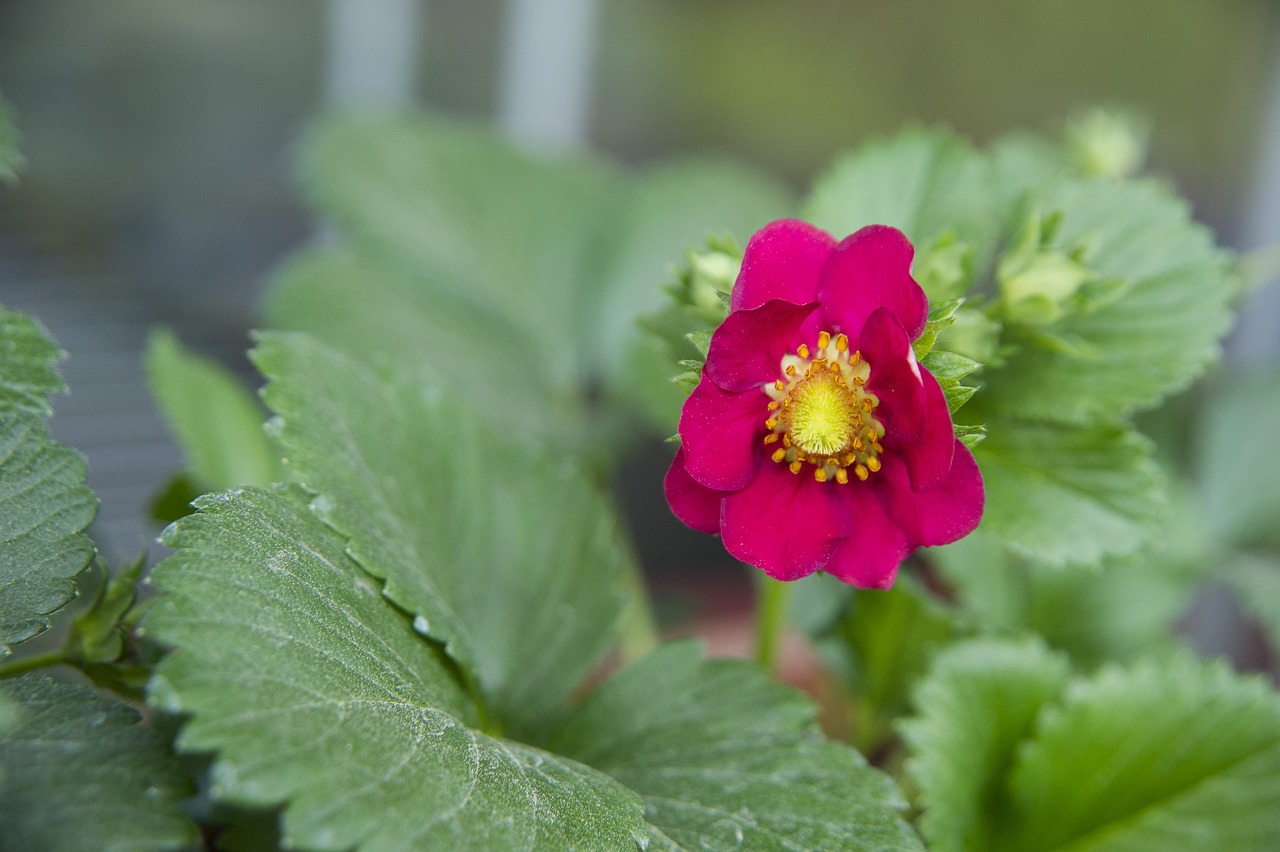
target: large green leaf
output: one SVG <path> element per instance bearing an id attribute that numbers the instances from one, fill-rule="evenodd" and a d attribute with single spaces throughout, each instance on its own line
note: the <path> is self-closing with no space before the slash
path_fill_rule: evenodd
<path id="1" fill-rule="evenodd" d="M 1052 337 L 1030 332 L 1011 335 L 1010 341 L 1021 346 L 1004 369 L 988 371 L 983 395 L 988 406 L 1002 414 L 1071 423 L 1119 419 L 1188 385 L 1215 355 L 1231 320 L 1229 304 L 1235 290 L 1229 280 L 1229 256 L 1215 248 L 1210 232 L 1190 219 L 1188 205 L 1154 182 L 1064 181 L 1043 194 L 1043 210 L 1061 213 L 1054 243 L 1112 285 L 1095 301 L 1086 301 L 1048 329 Z"/>
<path id="2" fill-rule="evenodd" d="M 194 792 L 168 745 L 151 727 L 139 723 L 140 715 L 131 707 L 80 685 L 54 682 L 35 673 L 0 683 L 0 700 L 11 700 L 18 721 L 7 735 L 0 730 L 0 848 L 11 850 L 46 850 L 50 852 L 119 852 L 196 847 L 199 837 L 194 824 L 183 814 L 179 803 Z"/>
<path id="3" fill-rule="evenodd" d="M 1262 679 L 1237 677 L 1224 663 L 1202 663 L 1186 655 L 1161 663 L 1143 663 L 1130 670 L 1107 669 L 1091 680 L 1074 683 L 1060 705 L 1046 709 L 1030 742 L 1021 750 L 1009 780 L 1011 806 L 994 850 L 1037 852 L 1044 850 L 1189 850 L 1218 849 L 1249 852 L 1275 849 L 1280 833 L 1280 698 Z"/>
<path id="4" fill-rule="evenodd" d="M 303 182 L 321 213 L 333 217 L 361 251 L 370 251 L 409 266 L 418 282 L 418 295 L 429 306 L 439 293 L 497 315 L 535 339 L 540 368 L 556 388 L 575 387 L 582 370 L 578 340 L 586 302 L 581 291 L 594 239 L 618 179 L 595 162 L 545 159 L 516 151 L 496 135 L 419 113 L 376 118 L 335 116 L 318 124 L 309 135 L 302 156 Z M 479 358 L 485 346 L 502 349 L 502 338 L 473 340 Z M 352 305 L 362 296 L 352 288 Z"/>
<path id="5" fill-rule="evenodd" d="M 56 366 L 60 351 L 32 318 L 18 312 L 0 308 L 0 654 L 6 645 L 21 642 L 47 629 L 47 615 L 62 607 L 76 595 L 71 578 L 83 570 L 95 554 L 92 543 L 83 533 L 97 512 L 97 500 L 85 485 L 86 469 L 82 458 L 72 449 L 52 442 L 42 416 L 49 411 L 46 394 L 63 388 Z"/>
<path id="6" fill-rule="evenodd" d="M 170 331 L 160 330 L 152 334 L 146 357 L 148 380 L 157 402 L 186 454 L 190 471 L 204 490 L 220 490 L 247 485 L 265 486 L 283 479 L 283 471 L 263 429 L 265 415 L 258 403 L 230 372 L 216 363 L 187 351 Z"/>
<path id="7" fill-rule="evenodd" d="M 889 139 L 873 141 L 837 161 L 829 173 L 819 179 L 803 209 L 803 217 L 840 238 L 870 224 L 887 224 L 901 229 L 922 253 L 947 234 L 967 245 L 975 254 L 973 269 L 981 271 L 992 256 L 1000 225 L 989 162 L 962 140 L 944 131 L 909 130 Z"/>
<path id="8" fill-rule="evenodd" d="M 645 344 L 634 319 L 661 304 L 670 265 L 711 235 L 730 231 L 740 239 L 792 207 L 787 191 L 747 169 L 718 161 L 674 162 L 624 180 L 591 161 L 552 161 L 517 152 L 493 135 L 425 116 L 332 119 L 316 126 L 304 158 L 304 179 L 319 207 L 343 227 L 337 237 L 288 263 L 267 294 L 267 318 L 274 327 L 305 331 L 370 361 L 383 358 L 446 380 L 469 376 L 461 392 L 500 421 L 509 410 L 537 437 L 588 455 L 596 445 L 615 446 L 636 430 L 635 423 L 592 404 L 603 388 L 609 399 L 639 404 L 656 396 L 665 413 L 677 402 L 666 382 L 671 367 Z"/>
<path id="9" fill-rule="evenodd" d="M 918 787 L 924 811 L 920 824 L 924 837 L 935 852 L 987 851 L 992 833 L 1007 805 L 1004 783 L 1020 742 L 1028 734 L 1043 704 L 1057 698 L 1067 683 L 1069 667 L 1065 658 L 1034 642 L 1010 643 L 974 640 L 953 646 L 935 658 L 929 674 L 916 691 L 914 702 L 918 715 L 901 726 L 912 755 L 907 770 Z"/>
<path id="10" fill-rule="evenodd" d="M 386 580 L 385 595 L 420 618 L 421 630 L 444 643 L 465 671 L 473 671 L 494 712 L 508 729 L 529 729 L 557 711 L 611 643 L 621 604 L 619 577 L 626 558 L 618 546 L 616 525 L 599 493 L 570 465 L 550 461 L 523 446 L 518 430 L 500 431 L 439 388 L 378 376 L 335 350 L 302 335 L 266 335 L 253 357 L 270 381 L 263 396 L 279 416 L 275 425 L 289 463 L 301 482 L 321 495 L 315 503 L 323 518 L 350 540 L 350 553 L 368 572 Z"/>
<path id="11" fill-rule="evenodd" d="M 379 594 L 378 583 L 348 558 L 345 541 L 313 514 L 301 493 L 246 490 L 201 498 L 197 513 L 166 530 L 165 541 L 180 552 L 157 565 L 151 580 L 165 591 L 145 622 L 152 636 L 181 650 L 162 661 L 152 682 L 151 699 L 159 708 L 191 716 L 178 739 L 182 750 L 218 752 L 211 777 L 214 796 L 235 804 L 263 807 L 283 805 L 282 838 L 286 845 L 318 849 L 499 849 L 626 848 L 646 835 L 640 800 L 610 779 L 570 760 L 476 731 L 477 711 L 438 646 L 415 631 L 410 619 Z"/>
<path id="12" fill-rule="evenodd" d="M 1103 425 L 1072 426 L 988 417 L 988 437 L 973 450 L 986 482 L 987 504 L 981 528 L 997 535 L 1023 553 L 1051 564 L 1097 564 L 1104 556 L 1131 553 L 1148 541 L 1163 507 L 1162 477 L 1151 457 L 1150 442 L 1133 430 Z"/>
<path id="13" fill-rule="evenodd" d="M 918 850 L 921 844 L 898 814 L 905 805 L 891 779 L 870 767 L 855 750 L 824 739 L 815 726 L 816 707 L 803 695 L 773 682 L 746 662 L 702 662 L 697 644 L 682 643 L 665 647 L 615 676 L 582 704 L 553 742 L 555 748 L 614 776 L 643 797 L 652 835 L 650 848 L 692 850 Z"/>

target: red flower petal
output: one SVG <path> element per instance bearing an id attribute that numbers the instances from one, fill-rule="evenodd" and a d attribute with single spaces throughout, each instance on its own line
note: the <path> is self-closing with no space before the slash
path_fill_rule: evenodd
<path id="1" fill-rule="evenodd" d="M 705 371 L 716 384 L 728 391 L 745 391 L 780 378 L 780 359 L 797 345 L 801 323 L 817 309 L 817 302 L 798 305 L 782 300 L 771 300 L 757 308 L 732 312 L 712 336 Z"/>
<path id="2" fill-rule="evenodd" d="M 945 395 L 936 379 L 926 370 L 921 370 L 926 401 L 924 428 L 919 437 L 914 443 L 902 445 L 899 451 L 903 453 L 910 475 L 913 490 L 919 491 L 933 487 L 944 479 L 953 466 L 953 455 L 956 444 L 954 429 Z"/>
<path id="3" fill-rule="evenodd" d="M 984 510 L 985 492 L 982 477 L 971 451 L 955 438 L 953 461 L 945 479 L 933 487 L 917 492 L 911 488 L 908 473 L 904 465 L 896 460 L 887 460 L 877 476 L 885 478 L 885 486 L 876 492 L 896 524 L 904 529 L 915 544 L 929 546 L 947 544 L 966 536 L 978 526 Z"/>
<path id="4" fill-rule="evenodd" d="M 870 488 L 852 482 L 848 485 L 840 487 L 848 512 L 854 517 L 852 533 L 840 543 L 833 553 L 824 570 L 846 583 L 863 588 L 886 589 L 891 587 L 901 563 L 914 547 L 907 534 L 891 520 Z"/>
<path id="5" fill-rule="evenodd" d="M 754 480 L 740 491 L 724 495 L 721 529 L 725 549 L 737 559 L 757 567 L 778 580 L 793 580 L 810 574 L 824 566 L 837 542 L 850 532 L 850 518 L 833 485 L 815 482 L 808 470 L 793 475 L 785 465 L 765 461 Z"/>
<path id="6" fill-rule="evenodd" d="M 911 341 L 923 331 L 927 319 L 928 305 L 924 292 L 911 276 L 910 267 L 914 252 L 912 245 L 899 230 L 886 226 L 872 225 L 861 229 L 841 242 L 831 254 L 821 273 L 818 294 L 824 316 L 836 331 L 842 331 L 855 340 L 859 338 L 866 320 L 879 308 L 887 308 L 898 318 Z"/>
<path id="7" fill-rule="evenodd" d="M 762 441 L 767 417 L 768 396 L 758 390 L 735 393 L 724 391 L 705 375 L 684 405 L 679 424 L 679 433 L 682 440 L 686 470 L 691 477 L 704 486 L 721 491 L 729 491 L 741 488 L 751 481 L 763 451 Z"/>
<path id="8" fill-rule="evenodd" d="M 750 239 L 746 247 L 742 265 L 731 295 L 731 311 L 755 308 L 772 299 L 781 299 L 798 304 L 814 301 L 817 296 L 819 275 L 836 242 L 832 236 L 810 224 L 796 220 L 778 220 L 765 226 Z"/>
<path id="9" fill-rule="evenodd" d="M 685 452 L 682 446 L 677 452 L 664 479 L 664 492 L 671 509 L 678 519 L 691 528 L 710 534 L 718 534 L 722 494 L 698 483 L 689 475 L 685 467 Z"/>
<path id="10" fill-rule="evenodd" d="M 926 425 L 927 407 L 926 389 L 908 337 L 897 317 L 889 310 L 881 308 L 873 312 L 864 325 L 858 346 L 871 369 L 868 387 L 881 401 L 875 413 L 877 418 L 883 422 L 890 437 L 903 441 L 917 441 Z"/>

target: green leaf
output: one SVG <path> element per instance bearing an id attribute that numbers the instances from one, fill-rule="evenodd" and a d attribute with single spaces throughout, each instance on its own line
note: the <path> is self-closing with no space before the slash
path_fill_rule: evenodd
<path id="1" fill-rule="evenodd" d="M 1188 205 L 1152 182 L 1066 181 L 1045 195 L 1044 209 L 1062 213 L 1054 240 L 1102 279 L 1126 282 L 1122 289 L 1109 285 L 1100 301 L 1088 302 L 1049 327 L 1051 337 L 1011 336 L 1010 341 L 1021 346 L 1005 368 L 986 373 L 985 405 L 1005 415 L 1072 423 L 1119 419 L 1187 386 L 1218 353 L 1218 342 L 1229 326 L 1231 293 L 1229 256 L 1215 248 L 1209 231 L 1190 219 Z M 1070 346 L 1045 345 L 1052 339 L 1069 342 Z"/>
<path id="2" fill-rule="evenodd" d="M 924 812 L 920 822 L 921 831 L 933 852 L 988 851 L 990 839 L 1008 804 L 1003 784 L 1021 741 L 1028 735 L 1042 706 L 1058 697 L 1067 684 L 1069 667 L 1065 658 L 1034 642 L 1007 643 L 975 640 L 952 646 L 935 658 L 928 676 L 914 693 L 917 716 L 900 727 L 911 752 L 907 771 L 919 789 Z"/>
<path id="3" fill-rule="evenodd" d="M 627 848 L 645 835 L 642 809 L 637 797 L 597 771 L 522 744 L 477 732 L 477 711 L 439 647 L 413 630 L 411 620 L 380 595 L 377 583 L 347 556 L 347 542 L 315 516 L 300 493 L 247 490 L 201 498 L 199 512 L 170 526 L 163 539 L 179 552 L 156 566 L 151 580 L 164 591 L 145 623 L 156 639 L 182 650 L 164 659 L 152 681 L 151 702 L 160 708 L 191 716 L 178 739 L 182 751 L 217 751 L 212 777 L 212 795 L 229 803 L 260 808 L 283 804 L 282 837 L 285 845 L 318 849 L 510 849 L 596 847 Z"/>
<path id="4" fill-rule="evenodd" d="M 166 743 L 131 707 L 80 685 L 55 682 L 35 673 L 0 683 L 0 698 L 14 702 L 19 722 L 7 735 L 0 734 L 0 848 L 16 850 L 112 851 L 194 848 L 200 840 L 195 825 L 183 814 L 179 803 L 195 792 Z"/>
<path id="5" fill-rule="evenodd" d="M 492 709 L 506 726 L 528 730 L 555 714 L 611 643 L 622 601 L 618 583 L 626 558 L 618 546 L 614 519 L 597 491 L 571 465 L 553 462 L 525 448 L 517 435 L 501 433 L 459 402 L 434 387 L 377 376 L 336 351 L 301 335 L 265 335 L 252 357 L 270 380 L 263 397 L 278 414 L 277 434 L 298 480 L 321 495 L 315 504 L 322 517 L 350 540 L 349 551 L 368 572 L 386 581 L 385 595 L 421 619 L 422 631 L 443 643 L 466 672 L 474 672 Z"/>
<path id="6" fill-rule="evenodd" d="M 1077 667 L 1088 670 L 1106 661 L 1130 661 L 1147 654 L 1164 653 L 1177 645 L 1175 624 L 1188 610 L 1203 569 L 1204 554 L 1191 541 L 1198 529 L 1185 512 L 1171 512 L 1164 526 L 1161 546 L 1131 557 L 1108 560 L 1097 570 L 1066 569 L 1038 564 L 1011 553 L 996 536 L 979 531 L 954 544 L 928 552 L 954 590 L 964 613 L 984 629 L 1017 633 L 1035 631 L 1053 647 L 1068 653 Z"/>
<path id="7" fill-rule="evenodd" d="M 1026 555 L 1053 564 L 1097 564 L 1104 556 L 1133 553 L 1148 541 L 1163 508 L 1162 476 L 1151 458 L 1151 444 L 1134 430 L 1104 425 L 1078 427 L 987 417 L 988 437 L 973 450 L 986 482 L 987 504 L 981 528 L 999 536 Z"/>
<path id="8" fill-rule="evenodd" d="M 986 159 L 957 137 L 941 131 L 908 130 L 889 139 L 872 142 L 838 160 L 830 172 L 818 180 L 804 208 L 803 217 L 840 238 L 872 223 L 899 227 L 918 248 L 930 246 L 946 235 L 968 245 L 973 251 L 972 270 L 983 270 L 989 262 L 998 232 L 989 167 Z M 945 293 L 929 293 L 930 301 L 963 294 L 965 287 L 950 285 Z"/>
<path id="9" fill-rule="evenodd" d="M 1143 663 L 1129 670 L 1109 668 L 1090 680 L 1072 684 L 1060 706 L 1045 709 L 1030 742 L 1021 749 L 1009 780 L 1011 806 L 998 842 L 987 847 L 1001 852 L 1055 850 L 1227 849 L 1248 852 L 1274 849 L 1280 830 L 1280 697 L 1260 678 L 1239 678 L 1223 662 L 1205 663 L 1181 655 L 1169 661 Z"/>
<path id="10" fill-rule="evenodd" d="M 23 411 L 46 416 L 53 413 L 46 396 L 66 389 L 57 367 L 63 353 L 39 323 L 27 314 L 0 306 L 0 413 Z"/>
<path id="11" fill-rule="evenodd" d="M 579 331 L 587 326 L 582 287 L 587 259 L 604 213 L 614 202 L 617 178 L 594 161 L 541 158 L 517 151 L 497 135 L 431 116 L 407 113 L 393 116 L 334 116 L 313 127 L 304 145 L 301 171 L 312 201 L 352 236 L 357 247 L 395 260 L 412 270 L 426 300 L 442 294 L 491 312 L 533 337 L 539 347 L 540 367 L 557 387 L 575 387 L 582 369 Z M 485 346 L 502 346 L 502 338 L 472 341 L 479 358 Z M 347 304 L 357 307 L 361 293 L 353 293 Z"/>
<path id="12" fill-rule="evenodd" d="M 97 500 L 85 484 L 86 471 L 83 459 L 72 449 L 52 442 L 42 416 L 50 411 L 46 395 L 63 387 L 55 366 L 60 352 L 34 320 L 24 314 L 0 308 L 0 654 L 6 645 L 19 643 L 44 631 L 49 626 L 46 616 L 64 606 L 76 593 L 71 579 L 86 567 L 95 552 L 92 543 L 83 533 L 97 512 Z"/>
<path id="13" fill-rule="evenodd" d="M 573 443 L 582 429 L 583 411 L 568 389 L 556 389 L 538 341 L 498 312 L 498 306 L 474 306 L 448 293 L 438 292 L 415 271 L 372 251 L 359 251 L 348 243 L 338 242 L 300 252 L 278 272 L 267 295 L 264 313 L 272 327 L 307 332 L 371 365 L 391 364 L 447 386 L 499 422 L 517 420 L 535 436 L 565 435 Z"/>
<path id="14" fill-rule="evenodd" d="M 1229 381 L 1221 376 L 1215 383 L 1215 391 L 1207 394 L 1203 423 L 1197 428 L 1193 463 L 1204 493 L 1204 518 L 1211 532 L 1223 541 L 1245 546 L 1260 545 L 1280 546 L 1280 479 L 1275 474 L 1280 467 L 1280 449 L 1275 438 L 1280 434 L 1280 374 L 1250 376 Z"/>
<path id="15" fill-rule="evenodd" d="M 898 814 L 905 804 L 890 778 L 869 767 L 856 751 L 823 738 L 815 725 L 816 707 L 803 695 L 773 682 L 746 662 L 701 661 L 701 648 L 692 642 L 666 646 L 612 678 L 582 704 L 554 740 L 555 748 L 608 773 L 642 795 L 652 834 L 651 849 L 742 850 L 917 850 L 923 847 Z"/>
<path id="16" fill-rule="evenodd" d="M 265 415 L 258 403 L 230 372 L 217 363 L 186 350 L 170 331 L 158 328 L 151 336 L 146 357 L 146 366 L 150 387 L 177 440 L 185 452 L 190 470 L 204 490 L 219 490 L 248 485 L 265 486 L 284 478 L 277 454 L 270 444 L 263 429 Z"/>

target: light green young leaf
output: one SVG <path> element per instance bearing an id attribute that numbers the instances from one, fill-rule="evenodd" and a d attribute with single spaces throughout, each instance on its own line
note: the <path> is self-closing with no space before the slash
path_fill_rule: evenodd
<path id="1" fill-rule="evenodd" d="M 1010 338 L 1023 345 L 1004 369 L 987 372 L 983 403 L 1001 414 L 1070 423 L 1120 419 L 1188 385 L 1217 354 L 1219 341 L 1229 326 L 1231 294 L 1229 256 L 1215 248 L 1209 231 L 1191 220 L 1187 204 L 1151 182 L 1065 181 L 1045 196 L 1043 209 L 1063 214 L 1055 236 L 1057 245 L 1081 249 L 1079 261 L 1105 281 L 1126 281 L 1123 289 L 1109 288 L 1104 300 L 1069 314 L 1046 329 L 1049 335 Z M 1049 340 L 1066 341 L 1070 346 L 1045 345 Z"/>
<path id="2" fill-rule="evenodd" d="M 554 463 L 526 449 L 519 435 L 502 434 L 465 406 L 432 386 L 379 377 L 340 353 L 302 335 L 266 334 L 252 357 L 270 380 L 263 397 L 279 415 L 275 425 L 290 466 L 301 482 L 321 495 L 315 505 L 323 518 L 350 540 L 349 551 L 368 572 L 386 581 L 385 595 L 421 619 L 421 631 L 446 644 L 450 654 L 477 682 L 503 725 L 527 731 L 555 714 L 611 643 L 622 601 L 618 583 L 626 557 L 619 548 L 614 520 L 597 491 L 570 465 Z"/>
<path id="3" fill-rule="evenodd" d="M 1004 783 L 1020 742 L 1028 735 L 1041 708 L 1059 696 L 1068 682 L 1069 666 L 1065 658 L 1032 641 L 1015 643 L 975 640 L 952 646 L 935 658 L 929 674 L 916 691 L 914 701 L 918 715 L 900 726 L 911 753 L 907 771 L 919 789 L 924 812 L 920 822 L 922 833 L 933 852 L 983 852 L 990 849 L 990 839 L 1008 804 Z"/>
<path id="4" fill-rule="evenodd" d="M 1028 744 L 1021 749 L 1009 780 L 1010 803 L 998 841 L 987 847 L 1000 852 L 1040 852 L 1047 850 L 1126 852 L 1156 849 L 1228 849 L 1238 852 L 1272 851 L 1280 834 L 1280 698 L 1262 679 L 1237 677 L 1223 662 L 1203 663 L 1187 654 L 1162 662 L 1146 662 L 1128 670 L 1109 668 L 1090 680 L 1073 683 L 1061 705 L 1045 709 Z"/>
<path id="5" fill-rule="evenodd" d="M 186 455 L 191 472 L 203 490 L 221 490 L 245 485 L 265 486 L 285 478 L 275 449 L 271 446 L 263 429 L 265 415 L 260 405 L 230 372 L 217 363 L 186 350 L 171 331 L 160 329 L 152 334 L 147 350 L 146 363 L 149 384 L 158 404 Z"/>
<path id="6" fill-rule="evenodd" d="M 1051 564 L 1096 564 L 1105 556 L 1132 553 L 1148 541 L 1164 506 L 1161 474 L 1152 459 L 1150 443 L 1134 430 L 1102 425 L 1080 427 L 987 417 L 988 437 L 973 450 L 986 482 L 987 502 L 982 527 L 1027 555 Z"/>
<path id="7" fill-rule="evenodd" d="M 63 388 L 56 366 L 60 351 L 31 317 L 0 307 L 0 655 L 5 652 L 4 646 L 19 643 L 48 628 L 47 616 L 62 607 L 76 595 L 71 579 L 88 565 L 94 554 L 93 544 L 83 533 L 97 512 L 97 500 L 85 484 L 86 471 L 83 459 L 72 449 L 52 442 L 42 416 L 50 411 L 46 395 Z"/>
<path id="8" fill-rule="evenodd" d="M 1247 376 L 1229 382 L 1224 376 L 1214 383 L 1220 390 L 1206 395 L 1204 421 L 1196 431 L 1198 450 L 1193 461 L 1204 493 L 1204 518 L 1210 531 L 1222 541 L 1244 546 L 1265 545 L 1280 547 L 1280 477 L 1275 476 L 1280 467 L 1280 450 L 1275 437 L 1280 434 L 1280 374 Z"/>
<path id="9" fill-rule="evenodd" d="M 183 751 L 217 753 L 212 775 L 214 797 L 239 805 L 271 808 L 285 803 L 281 833 L 285 845 L 315 849 L 499 849 L 628 848 L 646 835 L 639 798 L 602 774 L 564 758 L 476 731 L 477 711 L 439 647 L 413 630 L 410 618 L 392 606 L 346 552 L 347 542 L 315 516 L 300 493 L 247 490 L 201 498 L 198 512 L 168 528 L 164 541 L 180 552 L 157 565 L 151 580 L 165 592 L 148 615 L 145 627 L 160 642 L 182 649 L 162 661 L 152 682 L 151 702 L 164 710 L 191 715 L 178 740 Z"/>
<path id="10" fill-rule="evenodd" d="M 701 661 L 701 648 L 692 642 L 668 645 L 618 674 L 582 703 L 553 741 L 554 748 L 610 774 L 643 797 L 654 850 L 921 850 L 920 842 L 899 815 L 905 804 L 893 782 L 849 747 L 825 740 L 815 726 L 816 707 L 803 695 L 776 683 L 745 662 Z"/>
<path id="11" fill-rule="evenodd" d="M 973 250 L 972 270 L 982 271 L 990 261 L 998 231 L 989 163 L 965 142 L 945 132 L 910 130 L 889 139 L 873 142 L 838 160 L 830 172 L 818 180 L 803 210 L 803 217 L 840 238 L 870 224 L 885 224 L 901 229 L 920 251 L 948 233 Z M 929 293 L 930 299 L 960 295 L 968 288 L 950 287 L 946 293 Z"/>
<path id="12" fill-rule="evenodd" d="M 195 793 L 167 743 L 130 706 L 77 684 L 55 682 L 35 673 L 0 683 L 0 701 L 11 701 L 18 721 L 7 735 L 0 731 L 0 848 L 11 850 L 56 850 L 60 852 L 125 852 L 196 847 L 200 838 L 195 826 L 181 810 L 180 802 Z"/>

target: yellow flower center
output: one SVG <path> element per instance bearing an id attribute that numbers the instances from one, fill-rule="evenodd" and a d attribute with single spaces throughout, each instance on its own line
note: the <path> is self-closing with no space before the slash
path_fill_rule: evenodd
<path id="1" fill-rule="evenodd" d="M 770 455 L 774 462 L 784 464 L 796 475 L 808 465 L 817 481 L 849 482 L 849 468 L 861 481 L 880 469 L 881 439 L 885 432 L 883 424 L 872 414 L 880 400 L 864 388 L 871 369 L 857 351 L 849 352 L 847 335 L 821 332 L 816 351 L 812 353 L 804 343 L 780 362 L 781 378 L 763 388 L 770 398 L 765 445 L 775 445 Z"/>

